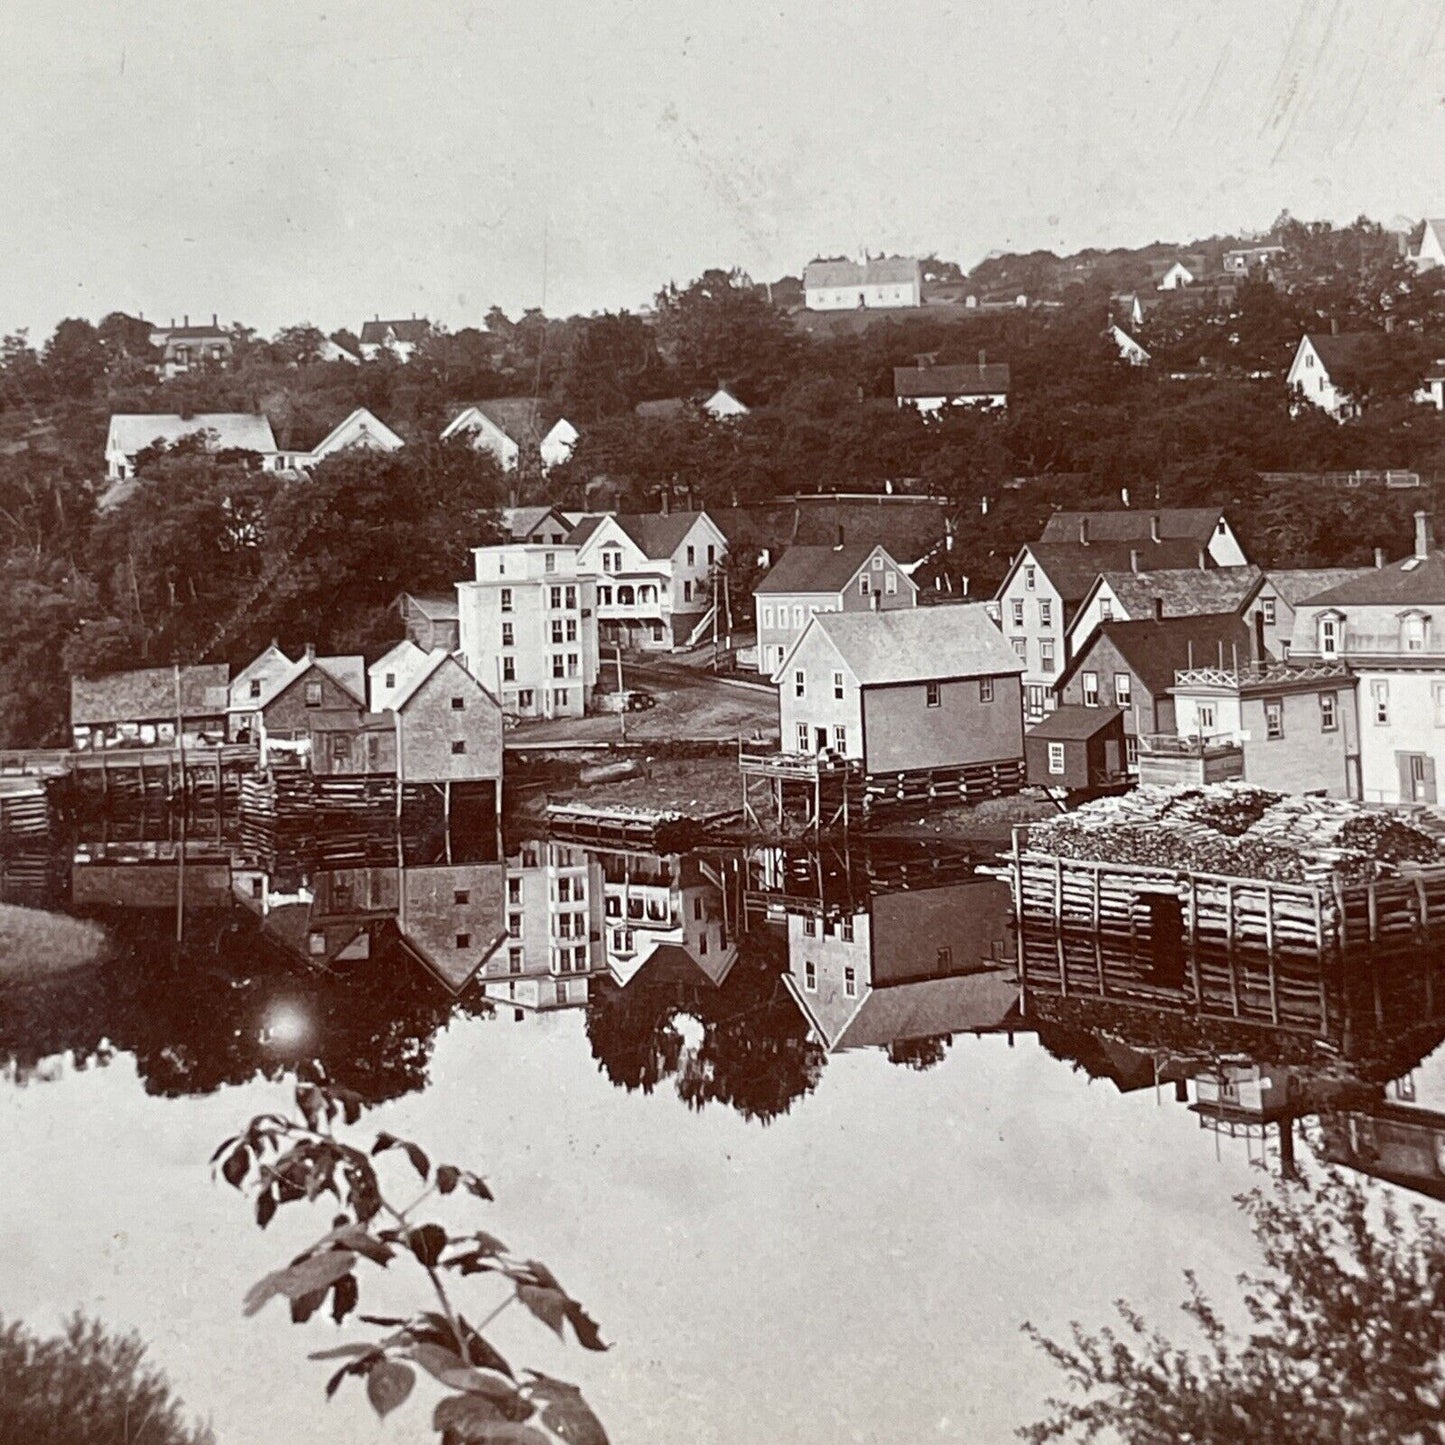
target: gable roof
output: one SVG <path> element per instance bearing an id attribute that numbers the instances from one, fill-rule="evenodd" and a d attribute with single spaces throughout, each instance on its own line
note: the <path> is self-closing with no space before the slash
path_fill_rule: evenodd
<path id="1" fill-rule="evenodd" d="M 1269 570 L 1263 578 L 1287 604 L 1293 606 L 1348 581 L 1373 573 L 1376 568 L 1333 568 Z"/>
<path id="2" fill-rule="evenodd" d="M 1062 705 L 1027 730 L 1026 736 L 1048 740 L 1085 741 L 1123 717 L 1122 709 L 1114 706 L 1088 706 L 1071 704 Z"/>
<path id="3" fill-rule="evenodd" d="M 180 326 L 159 327 L 155 328 L 156 334 L 164 336 L 166 344 L 191 340 L 208 340 L 229 339 L 226 332 L 215 323 L 191 325 L 187 323 Z"/>
<path id="4" fill-rule="evenodd" d="M 1154 543 L 1147 537 L 1120 541 L 1060 542 L 1034 542 L 1022 549 L 998 595 L 1003 594 L 1024 556 L 1029 554 L 1055 587 L 1066 606 L 1073 608 L 1087 596 L 1100 572 L 1132 572 L 1132 553 L 1137 552 L 1141 571 L 1198 569 L 1200 546 L 1192 540 L 1181 538 Z"/>
<path id="5" fill-rule="evenodd" d="M 871 259 L 860 263 L 848 260 L 815 260 L 804 265 L 803 288 L 812 289 L 861 285 L 897 285 L 918 284 L 920 277 L 920 262 L 915 258 L 896 256 Z"/>
<path id="6" fill-rule="evenodd" d="M 252 710 L 263 710 L 315 666 L 345 690 L 364 708 L 366 704 L 366 670 L 364 658 L 359 655 L 332 657 L 316 657 L 304 655 L 288 669 L 272 679 L 259 698 L 252 700 Z"/>
<path id="7" fill-rule="evenodd" d="M 548 517 L 554 517 L 565 536 L 571 533 L 572 525 L 555 506 L 537 506 L 504 508 L 501 513 L 501 522 L 514 540 L 526 540 Z"/>
<path id="8" fill-rule="evenodd" d="M 1326 371 L 1331 372 L 1342 366 L 1347 367 L 1365 347 L 1384 334 L 1374 332 L 1324 333 L 1306 332 L 1303 339 L 1308 341 L 1320 359 Z"/>
<path id="9" fill-rule="evenodd" d="M 202 432 L 214 433 L 212 449 L 218 451 L 236 449 L 272 454 L 277 448 L 269 420 L 265 414 L 236 413 L 199 413 L 186 418 L 176 414 L 112 414 L 106 451 L 119 451 L 130 457 L 158 442 L 172 444 L 186 437 Z"/>
<path id="10" fill-rule="evenodd" d="M 1105 638 L 1112 643 L 1137 679 L 1151 694 L 1158 695 L 1173 685 L 1176 671 L 1192 666 L 1207 666 L 1219 656 L 1221 648 L 1227 663 L 1237 654 L 1244 661 L 1251 657 L 1251 633 L 1246 621 L 1234 614 L 1209 614 L 1165 619 L 1103 622 L 1079 650 L 1055 685 L 1060 691 Z"/>
<path id="11" fill-rule="evenodd" d="M 1026 669 L 980 602 L 875 612 L 815 613 L 774 676 L 775 680 L 786 670 L 792 657 L 815 627 L 830 640 L 861 686 L 884 686 L 960 678 L 1021 674 Z"/>
<path id="12" fill-rule="evenodd" d="M 899 565 L 910 566 L 938 548 L 948 535 L 948 504 L 940 500 L 911 496 L 879 494 L 841 498 L 800 496 L 787 503 L 709 509 L 709 517 L 720 527 L 732 549 L 767 548 L 775 556 L 779 547 L 798 545 L 834 546 L 841 531 L 846 541 L 866 538 L 882 544 Z"/>
<path id="13" fill-rule="evenodd" d="M 1008 392 L 1010 385 L 1010 366 L 1006 363 L 975 363 L 956 365 L 935 365 L 924 367 L 894 367 L 894 391 L 897 398 L 910 398 L 991 395 Z"/>
<path id="14" fill-rule="evenodd" d="M 71 724 L 90 724 L 117 721 L 164 720 L 174 718 L 177 709 L 175 668 L 161 667 L 112 673 L 90 678 L 76 676 L 71 679 Z M 229 667 L 225 664 L 206 664 L 180 667 L 180 704 L 183 717 L 223 716 L 227 709 Z"/>
<path id="15" fill-rule="evenodd" d="M 1135 573 L 1131 569 L 1102 571 L 1089 595 L 1106 583 L 1132 620 L 1152 617 L 1156 598 L 1163 603 L 1164 617 L 1234 612 L 1243 606 L 1264 579 L 1262 568 L 1252 565 L 1221 568 L 1190 568 L 1151 570 Z"/>
<path id="16" fill-rule="evenodd" d="M 386 320 L 377 319 L 363 323 L 359 341 L 363 344 L 384 344 L 393 337 L 398 342 L 415 344 L 425 339 L 430 331 L 430 321 L 413 317 L 408 319 Z"/>
<path id="17" fill-rule="evenodd" d="M 1410 556 L 1381 568 L 1364 569 L 1354 576 L 1303 599 L 1306 605 L 1439 605 L 1445 601 L 1445 552 L 1436 549 L 1423 559 Z"/>
<path id="18" fill-rule="evenodd" d="M 634 408 L 634 414 L 643 419 L 666 420 L 685 415 L 689 404 L 683 397 L 671 397 L 638 402 Z"/>
<path id="19" fill-rule="evenodd" d="M 407 597 L 418 612 L 432 621 L 454 621 L 459 619 L 459 605 L 455 592 L 449 595 L 402 593 L 398 599 Z"/>
<path id="20" fill-rule="evenodd" d="M 1014 1011 L 1019 1001 L 1019 989 L 1013 969 L 990 969 L 977 972 L 873 988 L 831 1045 L 835 1049 L 882 1047 L 905 1041 L 958 1033 L 999 1029 Z"/>
<path id="21" fill-rule="evenodd" d="M 459 409 L 442 434 L 451 434 L 471 411 L 481 414 L 517 445 L 538 445 L 561 418 L 560 412 L 549 404 L 531 397 L 516 396 L 487 399 L 470 403 Z"/>
<path id="22" fill-rule="evenodd" d="M 649 560 L 670 559 L 697 521 L 708 514 L 700 511 L 646 514 L 591 514 L 582 518 L 567 539 L 568 545 L 582 546 L 591 538 L 609 516 Z"/>
<path id="23" fill-rule="evenodd" d="M 1151 540 L 1153 523 L 1157 517 L 1161 540 L 1190 539 L 1203 546 L 1212 539 L 1223 516 L 1222 508 L 1202 508 L 1110 509 L 1094 511 L 1057 511 L 1050 516 L 1038 540 L 1042 542 L 1078 542 L 1081 522 L 1087 523 L 1088 542 L 1102 541 Z"/>
<path id="24" fill-rule="evenodd" d="M 368 676 L 383 672 L 389 667 L 394 671 L 404 663 L 412 665 L 429 656 L 409 637 L 396 643 L 367 668 Z"/>
<path id="25" fill-rule="evenodd" d="M 392 704 L 392 710 L 399 712 L 405 708 L 423 685 L 447 664 L 454 664 L 474 689 L 482 693 L 494 705 L 498 705 L 495 695 L 461 663 L 459 659 L 444 648 L 436 648 L 427 654 L 411 675 L 405 679 Z"/>
<path id="26" fill-rule="evenodd" d="M 837 546 L 791 546 L 754 589 L 755 595 L 782 593 L 835 595 L 847 589 L 875 551 L 881 550 L 880 544 L 868 543 Z"/>

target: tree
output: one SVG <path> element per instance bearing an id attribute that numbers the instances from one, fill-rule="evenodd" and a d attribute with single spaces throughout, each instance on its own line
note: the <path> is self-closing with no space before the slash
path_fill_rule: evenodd
<path id="1" fill-rule="evenodd" d="M 271 345 L 272 352 L 283 364 L 306 365 L 320 360 L 326 338 L 320 329 L 308 323 L 301 323 L 284 327 L 278 331 Z"/>
<path id="2" fill-rule="evenodd" d="M 607 1445 L 606 1433 L 576 1387 L 531 1370 L 520 1378 L 483 1332 L 513 1302 L 565 1339 L 567 1328 L 583 1349 L 606 1350 L 596 1323 L 543 1263 L 516 1255 L 492 1233 L 417 1218 L 424 1203 L 494 1199 L 485 1179 L 470 1170 L 433 1162 L 418 1144 L 381 1131 L 366 1150 L 341 1131 L 358 1123 L 364 1106 L 359 1094 L 306 1079 L 296 1087 L 297 1116 L 264 1113 L 217 1148 L 212 1167 L 237 1190 L 253 1185 L 257 1224 L 264 1229 L 280 1207 L 333 1195 L 339 1209 L 326 1232 L 283 1267 L 259 1280 L 244 1299 L 245 1314 L 254 1315 L 275 1298 L 287 1299 L 293 1323 L 303 1324 L 326 1305 L 338 1326 L 358 1308 L 367 1265 L 385 1268 L 394 1261 L 418 1269 L 439 1309 L 419 1309 L 406 1317 L 359 1317 L 374 1328 L 374 1338 L 312 1353 L 311 1359 L 340 1362 L 325 1387 L 328 1399 L 348 1377 L 365 1379 L 368 1401 L 383 1419 L 412 1395 L 418 1365 L 446 1390 L 432 1412 L 432 1426 L 445 1445 L 490 1441 L 497 1445 Z M 465 1279 L 510 1286 L 478 1327 L 467 1320 L 454 1299 Z M 404 1207 L 397 1207 L 394 1184 L 384 1193 L 379 1155 L 418 1176 L 424 1192 Z M 433 1204 L 433 1210 L 450 1218 L 455 1212 Z"/>
<path id="3" fill-rule="evenodd" d="M 147 1445 L 216 1445 L 210 1429 L 188 1423 L 163 1374 L 145 1362 L 145 1347 L 137 1334 L 118 1335 L 77 1313 L 67 1320 L 60 1337 L 42 1338 L 18 1322 L 0 1323 L 0 1438 L 32 1445 L 73 1445 L 77 1441 L 145 1441 Z"/>
<path id="4" fill-rule="evenodd" d="M 43 365 L 49 382 L 57 395 L 65 399 L 80 400 L 90 398 L 105 375 L 107 362 L 106 350 L 94 326 L 84 319 L 68 318 L 60 322 L 45 348 Z"/>
<path id="5" fill-rule="evenodd" d="M 1087 1331 L 1075 1322 L 1069 1343 L 1056 1342 L 1027 1324 L 1025 1330 L 1064 1374 L 1076 1398 L 1050 1400 L 1048 1416 L 1018 1432 L 1027 1441 L 1119 1439 L 1130 1445 L 1235 1445 L 1242 1441 L 1269 1441 L 1273 1445 L 1394 1445 L 1445 1440 L 1445 1314 L 1441 1294 L 1445 1268 L 1445 1227 L 1417 1205 L 1403 1211 L 1390 1193 L 1374 1194 L 1361 1182 L 1332 1171 L 1312 1182 L 1283 1180 L 1242 1197 L 1267 1272 L 1240 1277 L 1251 1332 L 1237 1338 L 1190 1272 L 1183 1311 L 1197 1329 L 1202 1349 L 1179 1345 L 1151 1326 L 1124 1300 L 1116 1303 L 1123 1327 Z"/>

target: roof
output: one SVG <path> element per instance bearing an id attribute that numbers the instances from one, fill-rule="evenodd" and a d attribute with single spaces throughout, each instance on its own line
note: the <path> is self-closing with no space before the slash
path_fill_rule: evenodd
<path id="1" fill-rule="evenodd" d="M 1317 569 L 1301 569 L 1269 570 L 1266 575 L 1266 580 L 1284 601 L 1293 607 L 1308 599 L 1350 580 L 1364 577 L 1374 572 L 1375 568 L 1321 568 Z"/>
<path id="2" fill-rule="evenodd" d="M 359 340 L 363 344 L 384 344 L 393 336 L 397 341 L 405 343 L 416 343 L 425 339 L 430 332 L 430 321 L 413 317 L 408 319 L 368 321 L 363 324 Z"/>
<path id="3" fill-rule="evenodd" d="M 320 669 L 355 697 L 364 708 L 366 701 L 366 670 L 364 658 L 359 655 L 332 657 L 319 657 L 304 655 L 287 669 L 272 679 L 259 698 L 252 701 L 251 706 L 256 710 L 264 709 L 314 666 Z"/>
<path id="4" fill-rule="evenodd" d="M 1319 356 L 1327 372 L 1332 372 L 1339 366 L 1348 367 L 1366 347 L 1384 334 L 1372 332 L 1332 333 L 1316 333 L 1306 332 L 1305 337 Z"/>
<path id="5" fill-rule="evenodd" d="M 991 969 L 969 974 L 930 979 L 872 989 L 833 1044 L 834 1049 L 885 1047 L 897 1042 L 1000 1027 L 1018 1005 L 1019 989 L 1012 969 Z"/>
<path id="6" fill-rule="evenodd" d="M 860 262 L 846 260 L 815 260 L 804 266 L 803 283 L 805 289 L 852 286 L 856 285 L 915 284 L 920 281 L 920 267 L 917 259 L 904 257 L 883 257 Z"/>
<path id="7" fill-rule="evenodd" d="M 155 332 L 163 334 L 168 345 L 172 342 L 196 339 L 229 339 L 226 332 L 216 324 L 202 324 L 192 325 L 186 324 L 181 326 L 157 327 Z"/>
<path id="8" fill-rule="evenodd" d="M 527 444 L 539 444 L 560 418 L 560 413 L 548 404 L 530 397 L 502 397 L 473 402 L 459 409 L 446 429 L 449 433 L 468 412 L 474 410 L 481 413 L 509 438 L 520 446 Z"/>
<path id="9" fill-rule="evenodd" d="M 501 521 L 514 540 L 526 540 L 545 519 L 555 517 L 566 532 L 570 533 L 571 525 L 554 506 L 531 506 L 502 509 Z"/>
<path id="10" fill-rule="evenodd" d="M 376 674 L 390 669 L 394 672 L 401 663 L 413 664 L 429 656 L 412 640 L 408 638 L 396 643 L 368 667 L 368 674 Z"/>
<path id="11" fill-rule="evenodd" d="M 1150 570 L 1135 574 L 1132 570 L 1111 570 L 1101 573 L 1099 580 L 1107 584 L 1130 617 L 1136 619 L 1152 616 L 1156 599 L 1162 602 L 1164 616 L 1184 616 L 1237 611 L 1247 600 L 1265 575 L 1258 566 L 1248 565 L 1228 568 L 1190 568 Z"/>
<path id="12" fill-rule="evenodd" d="M 817 628 L 829 638 L 861 686 L 885 686 L 957 678 L 1022 674 L 1025 668 L 981 603 L 874 612 L 813 614 L 802 636 Z"/>
<path id="13" fill-rule="evenodd" d="M 237 413 L 199 413 L 186 418 L 176 414 L 115 414 L 111 416 L 107 451 L 119 451 L 130 457 L 158 442 L 170 444 L 202 431 L 215 433 L 213 450 L 247 450 L 264 453 L 275 452 L 276 445 L 269 419 L 263 414 Z"/>
<path id="14" fill-rule="evenodd" d="M 1094 511 L 1059 511 L 1052 514 L 1039 537 L 1040 542 L 1078 542 L 1080 522 L 1086 522 L 1089 541 L 1149 540 L 1157 518 L 1160 537 L 1165 540 L 1191 539 L 1204 546 L 1212 539 L 1223 516 L 1222 508 L 1113 509 Z"/>
<path id="15" fill-rule="evenodd" d="M 1177 539 L 1152 542 L 1147 536 L 1122 541 L 1058 542 L 1042 541 L 1028 544 L 1027 550 L 1055 587 L 1065 604 L 1077 604 L 1086 597 L 1101 572 L 1133 572 L 1131 553 L 1137 552 L 1140 569 L 1147 572 L 1198 569 L 1200 545 L 1192 540 Z"/>
<path id="16" fill-rule="evenodd" d="M 894 396 L 901 398 L 915 398 L 943 396 L 991 395 L 1008 392 L 1010 385 L 1010 366 L 1005 363 L 975 363 L 971 364 L 894 368 Z"/>
<path id="17" fill-rule="evenodd" d="M 401 595 L 409 598 L 414 608 L 431 621 L 459 620 L 459 606 L 455 592 L 449 595 L 426 595 L 405 593 Z"/>
<path id="18" fill-rule="evenodd" d="M 1242 660 L 1251 657 L 1251 632 L 1245 621 L 1233 613 L 1198 615 L 1157 620 L 1111 621 L 1102 623 L 1097 631 L 1089 638 L 1058 680 L 1060 690 L 1105 638 L 1111 642 L 1139 682 L 1151 693 L 1157 695 L 1174 685 L 1174 673 L 1187 667 L 1207 665 L 1219 656 L 1221 648 L 1227 662 L 1237 653 Z"/>
<path id="19" fill-rule="evenodd" d="M 162 720 L 176 716 L 176 669 L 168 666 L 107 674 L 93 678 L 71 677 L 71 721 L 73 725 L 125 721 Z M 224 663 L 180 667 L 180 707 L 184 717 L 222 716 L 226 713 L 229 669 Z"/>
<path id="20" fill-rule="evenodd" d="M 755 594 L 819 594 L 833 595 L 844 591 L 878 548 L 876 542 L 839 546 L 807 545 L 790 547 L 753 590 Z"/>
<path id="21" fill-rule="evenodd" d="M 1355 576 L 1302 599 L 1307 605 L 1440 605 L 1445 599 L 1445 552 L 1436 549 L 1423 559 L 1410 556 L 1381 568 L 1364 569 Z"/>
<path id="22" fill-rule="evenodd" d="M 633 411 L 640 419 L 667 420 L 684 415 L 689 405 L 684 398 L 678 397 L 665 398 L 643 401 L 636 404 Z"/>
<path id="23" fill-rule="evenodd" d="M 568 538 L 568 545 L 583 546 L 610 516 L 638 547 L 647 558 L 655 560 L 670 559 L 698 519 L 707 514 L 697 511 L 645 514 L 593 514 L 582 518 Z"/>
<path id="24" fill-rule="evenodd" d="M 948 504 L 940 500 L 926 500 L 912 496 L 878 494 L 841 499 L 825 496 L 801 497 L 792 502 L 709 509 L 709 516 L 724 533 L 732 550 L 767 549 L 776 556 L 778 548 L 793 545 L 835 545 L 840 529 L 846 541 L 867 538 L 884 546 L 892 558 L 907 567 L 941 546 L 948 531 Z"/>
<path id="25" fill-rule="evenodd" d="M 415 664 L 414 669 L 404 680 L 392 702 L 392 709 L 398 712 L 405 707 L 421 686 L 435 674 L 450 658 L 451 654 L 445 648 L 435 648 Z M 468 671 L 467 676 L 472 677 Z"/>
<path id="26" fill-rule="evenodd" d="M 1086 741 L 1125 716 L 1120 708 L 1110 706 L 1087 706 L 1070 704 L 1061 706 L 1027 731 L 1026 737 L 1066 741 Z"/>

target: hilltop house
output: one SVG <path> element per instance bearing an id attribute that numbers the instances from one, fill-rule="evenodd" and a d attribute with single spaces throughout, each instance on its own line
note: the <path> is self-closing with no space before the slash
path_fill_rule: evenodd
<path id="1" fill-rule="evenodd" d="M 1332 333 L 1306 333 L 1299 342 L 1286 379 L 1291 392 L 1300 399 L 1320 408 L 1340 422 L 1358 414 L 1360 408 L 1340 383 L 1340 375 L 1378 338 L 1372 332 Z"/>
<path id="2" fill-rule="evenodd" d="M 1225 251 L 1222 262 L 1224 271 L 1240 278 L 1259 273 L 1269 274 L 1285 254 L 1285 246 L 1267 244 L 1233 249 Z"/>
<path id="3" fill-rule="evenodd" d="M 1021 769 L 1023 732 L 1019 677 L 1024 668 L 1000 635 L 981 603 L 879 612 L 814 614 L 771 678 L 778 687 L 782 748 L 812 757 L 825 751 L 861 763 L 865 776 L 978 766 L 993 769 L 1000 779 L 1015 779 Z"/>
<path id="4" fill-rule="evenodd" d="M 1060 706 L 1115 707 L 1123 711 L 1127 767 L 1136 768 L 1141 738 L 1161 734 L 1176 735 L 1173 688 L 1176 670 L 1203 665 L 1236 666 L 1252 659 L 1250 629 L 1242 618 L 1232 613 L 1120 622 L 1108 620 L 1096 628 L 1058 679 L 1056 692 Z"/>
<path id="5" fill-rule="evenodd" d="M 113 482 L 134 477 L 137 456 L 149 447 L 174 444 L 188 437 L 201 437 L 208 452 L 246 451 L 255 453 L 269 466 L 276 451 L 276 444 L 268 418 L 263 414 L 237 413 L 199 413 L 186 417 L 176 414 L 113 414 L 110 419 L 105 451 L 107 479 Z"/>
<path id="6" fill-rule="evenodd" d="M 699 410 L 716 420 L 725 420 L 750 414 L 751 409 L 726 387 L 720 386 L 711 393 L 701 392 L 690 398 L 674 397 L 641 401 L 634 408 L 634 414 L 641 420 L 670 421 L 685 417 L 691 411 Z"/>
<path id="7" fill-rule="evenodd" d="M 910 406 L 924 415 L 954 404 L 1006 408 L 1010 386 L 1010 369 L 1007 363 L 988 363 L 985 352 L 980 351 L 978 364 L 938 365 L 921 358 L 917 367 L 894 367 L 895 400 L 899 407 Z"/>
<path id="8" fill-rule="evenodd" d="M 544 405 L 528 397 L 506 397 L 476 402 L 462 408 L 440 434 L 443 442 L 455 436 L 468 436 L 474 449 L 491 451 L 503 469 L 529 468 L 539 464 L 545 470 L 568 460 L 579 437 L 577 430 L 563 416 L 548 411 Z"/>
<path id="9" fill-rule="evenodd" d="M 1164 268 L 1156 283 L 1156 289 L 1163 291 L 1172 291 L 1190 286 L 1195 282 L 1200 264 L 1195 258 L 1189 258 L 1195 262 L 1195 269 L 1191 269 L 1183 260 L 1175 259 Z"/>
<path id="10" fill-rule="evenodd" d="M 594 514 L 582 518 L 568 540 L 577 550 L 577 570 L 595 580 L 599 634 L 604 641 L 632 648 L 674 650 L 695 644 L 712 615 L 712 572 L 727 550 L 726 538 L 705 511 L 649 514 Z"/>
<path id="11" fill-rule="evenodd" d="M 192 326 L 187 315 L 178 328 L 173 321 L 169 327 L 153 327 L 150 338 L 151 345 L 160 351 L 159 369 L 162 376 L 169 380 L 206 366 L 221 366 L 230 360 L 234 350 L 232 337 L 218 325 L 218 316 L 213 314 L 211 323 Z"/>
<path id="12" fill-rule="evenodd" d="M 1384 568 L 1368 569 L 1299 603 L 1289 658 L 1296 664 L 1321 662 L 1344 664 L 1356 680 L 1359 712 L 1358 788 L 1353 795 L 1366 802 L 1409 803 L 1438 801 L 1437 766 L 1445 752 L 1445 555 L 1436 547 L 1432 517 L 1417 511 L 1413 554 Z"/>
<path id="13" fill-rule="evenodd" d="M 768 675 L 778 666 L 812 614 L 826 612 L 877 611 L 916 607 L 918 588 L 880 544 L 839 544 L 835 546 L 791 546 L 754 589 L 758 671 Z"/>
<path id="14" fill-rule="evenodd" d="M 427 339 L 431 332 L 430 321 L 413 316 L 409 319 L 383 320 L 378 317 L 363 324 L 359 338 L 360 351 L 364 360 L 373 361 L 387 354 L 404 363 L 409 362 L 420 345 Z"/>
<path id="15" fill-rule="evenodd" d="M 1418 249 L 1411 253 L 1409 258 L 1419 271 L 1431 270 L 1445 265 L 1445 219 L 1427 218 L 1423 224 L 1423 232 Z"/>
<path id="16" fill-rule="evenodd" d="M 170 747 L 176 745 L 178 717 L 182 740 L 190 746 L 219 744 L 225 740 L 229 668 L 224 664 L 151 668 L 106 674 L 91 678 L 71 677 L 70 708 L 72 747 L 77 750 L 101 751 L 116 748 Z"/>
<path id="17" fill-rule="evenodd" d="M 1068 626 L 1065 644 L 1069 656 L 1074 656 L 1101 621 L 1123 621 L 1230 612 L 1245 615 L 1261 590 L 1266 576 L 1257 566 L 1212 567 L 1143 571 L 1101 571 Z"/>
<path id="18" fill-rule="evenodd" d="M 577 546 L 528 543 L 512 543 L 473 548 L 474 578 L 457 583 L 459 646 L 468 670 L 499 698 L 505 713 L 526 717 L 582 716 L 597 681 L 599 663 L 597 581 L 582 570 Z"/>
<path id="19" fill-rule="evenodd" d="M 1151 359 L 1150 353 L 1132 336 L 1118 324 L 1110 323 L 1106 334 L 1117 348 L 1121 359 L 1131 365 L 1138 366 L 1148 365 Z"/>
<path id="20" fill-rule="evenodd" d="M 303 433 L 288 435 L 288 446 L 276 452 L 270 464 L 277 471 L 310 471 L 328 457 L 349 450 L 389 453 L 400 449 L 404 444 L 403 439 L 369 410 L 362 407 L 356 409 L 328 431 L 312 439 Z"/>
<path id="21" fill-rule="evenodd" d="M 916 258 L 881 257 L 861 262 L 845 260 L 814 260 L 804 267 L 803 284 L 805 309 L 813 311 L 919 307 L 922 303 L 921 266 Z"/>
<path id="22" fill-rule="evenodd" d="M 1036 723 L 1054 703 L 1053 687 L 1070 658 L 1069 627 L 1101 572 L 1150 572 L 1215 566 L 1238 567 L 1246 560 L 1221 510 L 1212 508 L 1149 511 L 1115 510 L 1086 513 L 1056 513 L 1047 523 L 1039 541 L 1021 548 L 993 602 L 1000 626 L 1025 667 L 1023 680 L 1026 718 Z"/>

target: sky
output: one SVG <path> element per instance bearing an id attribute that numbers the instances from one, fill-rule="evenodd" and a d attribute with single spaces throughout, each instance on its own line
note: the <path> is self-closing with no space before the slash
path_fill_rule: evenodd
<path id="1" fill-rule="evenodd" d="M 372 316 L 426 315 L 453 328 L 478 324 L 490 306 L 565 314 L 642 306 L 669 279 L 684 284 L 707 267 L 739 265 L 759 280 L 797 273 L 814 254 L 933 253 L 972 266 L 992 249 L 1065 251 L 1266 228 L 1280 211 L 1338 221 L 1445 213 L 1445 0 L 1219 0 L 1188 6 L 1151 0 L 815 0 L 731 0 L 723 6 L 684 0 L 415 0 L 380 5 L 373 0 L 8 0 L 1 53 L 0 330 L 46 335 L 60 317 L 125 310 L 159 320 L 217 315 L 271 332 L 292 321 L 355 329 Z"/>

